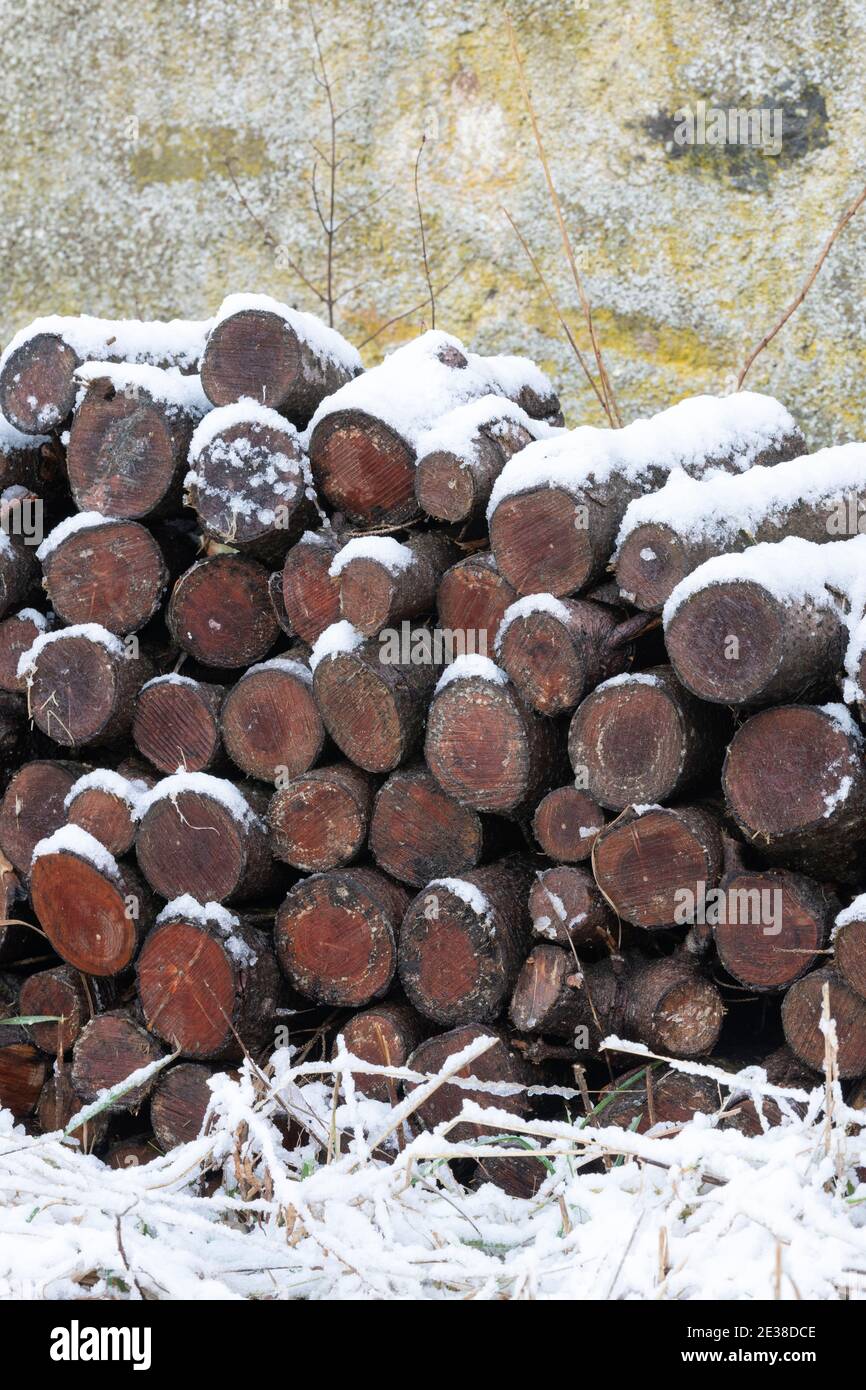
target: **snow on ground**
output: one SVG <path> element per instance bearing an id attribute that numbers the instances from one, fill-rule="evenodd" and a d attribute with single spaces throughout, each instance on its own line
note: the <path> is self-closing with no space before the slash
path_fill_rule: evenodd
<path id="1" fill-rule="evenodd" d="M 19 1298 L 418 1299 L 861 1299 L 866 1285 L 866 1188 L 856 1169 L 866 1162 L 865 1115 L 847 1109 L 832 1087 L 831 1121 L 826 1121 L 824 1089 L 813 1092 L 800 1119 L 790 1107 L 805 1094 L 768 1086 L 756 1067 L 733 1078 L 693 1063 L 673 1065 L 722 1077 L 736 1105 L 736 1088 L 779 1098 L 787 1120 L 752 1139 L 716 1126 L 717 1117 L 702 1116 L 664 1136 L 605 1127 L 603 1111 L 585 1121 L 575 1096 L 572 1123 L 517 1121 L 509 1114 L 464 1101 L 464 1115 L 489 1127 L 488 1144 L 453 1145 L 444 1126 L 411 1139 L 403 1123 L 421 1097 L 482 1051 L 487 1039 L 479 1039 L 395 1108 L 358 1097 L 349 1071 L 384 1070 L 396 1078 L 422 1079 L 402 1068 L 374 1069 L 343 1054 L 335 1063 L 298 1062 L 287 1048 L 275 1053 L 266 1075 L 245 1064 L 237 1081 L 217 1076 L 204 1136 L 144 1166 L 113 1171 L 54 1135 L 29 1139 L 6 1111 L 0 1112 L 0 1298 Z M 515 1133 L 540 1152 L 524 1161 L 546 1165 L 544 1184 L 533 1199 L 514 1199 L 488 1183 L 474 1192 L 462 1187 L 442 1160 L 452 1155 L 516 1155 L 495 1142 Z M 290 1152 L 282 1147 L 278 1125 L 288 1111 L 307 1130 L 308 1142 Z M 223 1177 L 212 1196 L 201 1193 L 199 1174 L 219 1164 Z"/>

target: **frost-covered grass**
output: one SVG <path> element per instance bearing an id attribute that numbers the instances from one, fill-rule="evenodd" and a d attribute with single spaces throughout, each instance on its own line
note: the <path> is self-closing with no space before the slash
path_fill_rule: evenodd
<path id="1" fill-rule="evenodd" d="M 460 1066 L 473 1061 L 489 1042 L 482 1037 L 431 1080 L 395 1067 L 385 1073 L 423 1082 L 395 1107 L 358 1097 L 351 1072 L 375 1070 L 342 1054 L 335 1062 L 298 1063 L 287 1048 L 275 1054 L 266 1075 L 246 1063 L 237 1081 L 218 1076 L 204 1136 L 142 1167 L 113 1171 L 54 1135 L 31 1139 L 0 1111 L 0 1297 L 51 1298 L 490 1298 L 731 1299 L 860 1298 L 866 1276 L 866 1189 L 856 1170 L 866 1164 L 865 1115 L 845 1108 L 835 1085 L 806 1094 L 767 1085 L 761 1070 L 752 1067 L 735 1078 L 694 1064 L 673 1064 L 721 1078 L 728 1107 L 741 1095 L 776 1097 L 785 1122 L 750 1139 L 704 1115 L 670 1132 L 641 1135 L 605 1125 L 603 1110 L 583 1119 L 575 1097 L 572 1123 L 518 1121 L 506 1112 L 464 1101 L 464 1117 L 486 1125 L 490 1143 L 456 1146 L 449 1137 L 453 1123 L 413 1138 L 404 1124 L 411 1110 Z M 464 1189 L 443 1161 L 447 1156 L 516 1155 L 500 1145 L 505 1135 L 523 1137 L 525 1162 L 545 1164 L 545 1179 L 535 1198 L 517 1200 L 491 1185 Z M 287 1150 L 279 1137 L 290 1115 L 304 1131 L 299 1148 Z M 217 1166 L 223 1175 L 218 1189 L 206 1196 L 199 1175 Z"/>

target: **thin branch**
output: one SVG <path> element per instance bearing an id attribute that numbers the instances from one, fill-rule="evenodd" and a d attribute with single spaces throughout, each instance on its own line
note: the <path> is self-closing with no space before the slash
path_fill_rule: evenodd
<path id="1" fill-rule="evenodd" d="M 336 153 L 336 112 L 332 86 L 324 59 L 312 4 L 308 7 L 314 42 L 329 112 L 330 150 L 330 160 L 326 161 L 329 169 L 328 213 L 326 232 L 326 271 L 328 319 L 329 325 L 333 327 L 334 317 L 333 268 L 333 247 L 335 231 L 335 205 L 336 173 L 338 165 Z"/>
<path id="2" fill-rule="evenodd" d="M 429 297 L 425 297 L 422 301 L 403 312 L 393 317 L 381 325 L 371 334 L 357 345 L 359 350 L 377 338 L 390 327 L 422 309 L 430 302 Z M 435 293 L 440 295 L 456 281 L 471 262 L 465 262 L 452 277 L 439 287 Z"/>
<path id="3" fill-rule="evenodd" d="M 774 327 L 763 338 L 748 358 L 739 375 L 737 383 L 737 390 L 741 389 L 746 376 L 757 357 L 777 335 L 804 300 L 816 278 L 835 241 L 866 200 L 866 185 L 847 209 L 824 244 L 816 262 L 801 289 Z"/>
<path id="4" fill-rule="evenodd" d="M 563 315 L 537 260 L 518 226 L 507 209 L 502 207 L 502 211 L 516 234 L 524 251 L 533 267 L 547 297 L 556 315 L 581 368 L 602 409 L 610 420 L 610 414 L 596 382 L 589 369 L 588 365 L 575 340 L 570 328 Z"/>
<path id="5" fill-rule="evenodd" d="M 423 269 L 428 289 L 431 317 L 431 328 L 435 330 L 435 296 L 428 259 L 425 229 L 419 183 L 419 170 L 421 158 L 426 140 L 426 134 L 423 134 L 416 158 L 414 170 L 414 184 L 421 240 Z"/>
<path id="6" fill-rule="evenodd" d="M 243 193 L 233 170 L 231 158 L 224 156 L 223 162 L 241 206 L 257 227 L 264 243 L 270 249 L 283 254 L 289 268 L 314 295 L 323 303 L 327 302 L 325 295 L 305 274 L 299 264 L 287 254 L 285 247 L 280 247 L 261 217 L 256 213 Z"/>
<path id="7" fill-rule="evenodd" d="M 592 345 L 603 396 L 607 404 L 607 414 L 612 426 L 621 427 L 622 421 L 602 356 L 596 332 L 589 301 L 585 291 L 552 176 L 526 77 L 513 26 L 510 16 L 506 14 L 506 19 L 512 51 L 517 68 L 521 90 L 530 118 L 536 144 L 557 219 L 564 248 L 578 294 Z"/>

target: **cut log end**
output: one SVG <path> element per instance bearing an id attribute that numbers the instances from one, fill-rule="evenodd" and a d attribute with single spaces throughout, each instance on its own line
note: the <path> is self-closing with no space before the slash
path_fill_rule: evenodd
<path id="1" fill-rule="evenodd" d="M 315 428 L 310 443 L 310 458 L 317 487 L 333 508 L 366 525 L 398 525 L 412 519 L 417 513 L 415 494 L 415 455 L 409 445 L 388 425 L 353 409 L 328 415 Z"/>
<path id="2" fill-rule="evenodd" d="M 87 1103 L 97 1100 L 104 1091 L 117 1087 L 135 1072 L 159 1060 L 165 1054 L 158 1040 L 138 1024 L 125 1011 L 117 1010 L 99 1015 L 88 1023 L 77 1040 L 73 1053 L 71 1076 L 74 1088 Z M 137 1111 L 146 1100 L 154 1084 L 155 1077 L 151 1076 L 110 1103 L 107 1108 L 110 1113 L 130 1110 Z"/>
<path id="3" fill-rule="evenodd" d="M 623 597 L 644 612 L 660 612 L 676 585 L 692 571 L 694 565 L 675 531 L 661 523 L 642 525 L 630 533 L 622 544 L 616 563 L 616 579 Z"/>
<path id="4" fill-rule="evenodd" d="M 497 506 L 490 520 L 491 544 L 498 569 L 520 595 L 543 592 L 563 597 L 578 591 L 590 581 L 597 567 L 591 549 L 584 510 L 569 493 L 557 488 L 545 487 L 504 498 Z"/>
<path id="5" fill-rule="evenodd" d="M 132 805 L 121 796 L 111 791 L 97 787 L 87 787 L 70 802 L 68 809 L 68 823 L 88 832 L 116 857 L 121 857 L 127 854 L 134 844 L 136 829 Z"/>
<path id="6" fill-rule="evenodd" d="M 600 806 L 585 792 L 569 785 L 550 791 L 539 803 L 533 819 L 533 832 L 540 848 L 548 857 L 561 863 L 578 863 L 590 858 L 596 838 L 605 825 L 605 816 Z"/>
<path id="7" fill-rule="evenodd" d="M 365 843 L 372 800 L 372 783 L 368 776 L 349 764 L 320 769 L 296 779 L 276 792 L 271 802 L 268 815 L 273 851 L 278 858 L 305 872 L 319 872 L 348 864 L 360 851 Z"/>
<path id="8" fill-rule="evenodd" d="M 44 584 L 54 609 L 65 624 L 96 622 L 116 634 L 125 635 L 137 631 L 152 618 L 157 609 L 167 582 L 167 570 L 158 544 L 144 526 L 132 521 L 117 521 L 79 529 L 62 541 L 49 553 L 44 563 Z"/>
<path id="9" fill-rule="evenodd" d="M 279 636 L 279 627 L 270 602 L 267 570 L 250 558 L 223 553 L 199 561 L 179 579 L 172 592 L 166 616 L 169 628 L 177 644 L 205 665 L 220 668 L 237 668 L 261 661 Z"/>
<path id="10" fill-rule="evenodd" d="M 160 1075 L 153 1090 L 150 1106 L 150 1118 L 157 1141 L 165 1151 L 195 1139 L 200 1132 L 206 1111 L 211 1099 L 211 1092 L 208 1082 L 213 1073 L 211 1068 L 202 1064 L 186 1062 L 172 1067 Z"/>
<path id="11" fill-rule="evenodd" d="M 338 580 L 330 576 L 329 569 L 340 546 L 336 534 L 329 532 L 321 532 L 302 539 L 288 552 L 283 569 L 282 583 L 284 607 L 289 624 L 299 637 L 310 644 L 314 643 L 325 629 L 340 618 L 340 586 Z"/>
<path id="12" fill-rule="evenodd" d="M 443 791 L 434 777 L 423 767 L 395 771 L 377 794 L 370 830 L 370 848 L 379 866 L 387 873 L 403 882 L 420 887 L 437 877 L 459 874 L 476 866 L 483 852 L 484 836 L 481 818 L 473 808 L 462 805 Z"/>
<path id="13" fill-rule="evenodd" d="M 20 994 L 21 1015 L 33 1017 L 58 1017 L 62 1022 L 30 1024 L 28 1029 L 33 1042 L 42 1050 L 50 1055 L 62 1055 L 70 1050 L 90 1016 L 91 1002 L 85 983 L 80 974 L 66 966 L 60 966 L 35 973 L 22 982 Z"/>
<path id="14" fill-rule="evenodd" d="M 384 1003 L 354 1014 L 341 1028 L 347 1051 L 360 1060 L 376 1066 L 403 1067 L 426 1033 L 424 1021 L 407 1005 Z M 399 1094 L 400 1081 L 389 1078 L 356 1072 L 354 1076 L 355 1087 L 361 1094 L 379 1100 L 396 1104 Z"/>
<path id="15" fill-rule="evenodd" d="M 128 901 L 124 884 L 76 854 L 61 850 L 42 855 L 34 862 L 31 880 L 31 892 L 34 911 L 53 948 L 69 965 L 90 975 L 114 976 L 131 964 L 138 944 L 141 901 Z"/>
<path id="16" fill-rule="evenodd" d="M 324 743 L 325 729 L 313 696 L 309 671 L 298 663 L 297 670 L 271 666 L 247 672 L 229 692 L 222 706 L 220 722 L 224 746 L 231 760 L 248 775 L 272 783 L 280 778 L 293 777 L 307 771 L 318 759 Z"/>
<path id="17" fill-rule="evenodd" d="M 620 917 L 638 927 L 653 929 L 693 920 L 693 914 L 700 911 L 708 888 L 717 886 L 721 869 L 721 843 L 717 822 L 706 813 L 692 809 L 664 810 L 658 807 L 639 816 L 618 819 L 599 835 L 592 855 L 597 883 Z"/>
<path id="18" fill-rule="evenodd" d="M 189 681 L 159 680 L 144 687 L 137 698 L 132 733 L 137 750 L 155 767 L 168 775 L 181 770 L 194 772 L 210 770 L 219 760 L 221 748 L 218 714 L 225 692 L 222 686 L 209 686 Z"/>
<path id="19" fill-rule="evenodd" d="M 41 333 L 27 339 L 8 359 L 0 376 L 0 410 L 7 420 L 23 433 L 38 435 L 60 428 L 72 412 L 76 395 L 75 370 L 80 364 L 75 350 L 55 334 Z"/>
<path id="20" fill-rule="evenodd" d="M 841 1078 L 859 1077 L 866 1073 L 866 1000 L 852 989 L 836 971 L 829 967 L 824 967 L 809 974 L 791 986 L 786 995 L 782 1007 L 782 1020 L 787 1042 L 794 1053 L 809 1067 L 818 1072 L 823 1071 L 827 1042 L 821 1027 L 824 985 L 829 988 L 829 1011 L 835 1025 L 838 1073 Z"/>

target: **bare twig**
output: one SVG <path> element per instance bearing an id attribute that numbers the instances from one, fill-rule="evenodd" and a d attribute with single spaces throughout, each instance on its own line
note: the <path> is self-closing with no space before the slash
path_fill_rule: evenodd
<path id="1" fill-rule="evenodd" d="M 409 309 L 391 318 L 381 325 L 356 346 L 360 349 L 377 338 L 390 327 L 422 309 L 430 300 L 426 296 L 421 302 L 416 304 Z M 440 295 L 454 283 L 462 274 L 469 264 L 465 262 L 435 293 Z"/>
<path id="2" fill-rule="evenodd" d="M 561 205 L 552 176 L 526 77 L 522 58 L 519 51 L 513 26 L 510 16 L 506 15 L 506 19 L 512 52 L 516 63 L 521 90 L 530 119 L 537 148 L 557 220 L 563 245 L 588 329 L 598 372 L 606 413 L 612 427 L 621 427 L 622 421 L 603 359 L 593 320 L 590 304 L 583 285 L 573 247 L 567 229 Z"/>
<path id="3" fill-rule="evenodd" d="M 302 268 L 286 251 L 284 247 L 279 247 L 274 236 L 261 217 L 253 208 L 243 193 L 232 167 L 232 159 L 225 155 L 223 162 L 240 204 L 243 209 L 258 228 L 265 245 L 275 251 L 280 250 L 285 257 L 286 264 L 310 292 L 322 303 L 327 302 L 325 293 L 306 276 Z"/>
<path id="4" fill-rule="evenodd" d="M 741 389 L 746 376 L 757 357 L 777 335 L 804 300 L 821 269 L 835 241 L 866 200 L 866 185 L 861 191 L 844 213 L 826 241 L 811 271 L 794 299 L 771 330 L 764 336 L 745 362 L 737 381 L 737 390 Z"/>
<path id="5" fill-rule="evenodd" d="M 338 161 L 336 147 L 338 119 L 335 106 L 333 90 L 324 58 L 312 4 L 307 4 L 318 64 L 319 74 L 314 70 L 314 76 L 324 92 L 329 114 L 329 156 L 324 159 L 329 172 L 328 191 L 328 212 L 326 221 L 322 217 L 316 194 L 316 209 L 325 232 L 326 244 L 326 289 L 325 302 L 327 306 L 329 325 L 333 326 L 335 305 L 333 282 L 336 186 L 336 171 L 343 160 Z M 315 194 L 315 174 L 314 170 L 314 190 Z"/>
<path id="6" fill-rule="evenodd" d="M 502 206 L 502 211 L 510 224 L 531 264 L 554 311 L 582 370 L 598 401 L 605 413 L 609 414 L 605 402 L 581 352 L 541 269 L 540 265 L 528 244 L 523 234 L 508 210 Z"/>
<path id="7" fill-rule="evenodd" d="M 423 270 L 428 289 L 431 318 L 431 329 L 435 329 L 435 296 L 428 258 L 425 228 L 419 184 L 419 167 L 427 136 L 423 133 L 418 151 L 414 168 L 414 185 L 421 241 Z"/>

